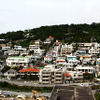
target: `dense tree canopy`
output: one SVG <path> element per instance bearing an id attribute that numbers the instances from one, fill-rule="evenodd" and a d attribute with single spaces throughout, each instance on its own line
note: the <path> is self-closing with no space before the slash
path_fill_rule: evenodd
<path id="1" fill-rule="evenodd" d="M 47 37 L 52 36 L 56 39 L 55 40 L 57 39 L 64 42 L 100 42 L 100 23 L 93 23 L 91 24 L 75 24 L 67 25 L 69 24 L 61 25 L 45 26 L 41 26 L 40 28 L 36 28 L 28 30 L 22 31 L 12 32 L 8 32 L 5 34 L 0 34 L 0 38 L 3 38 L 7 40 L 7 42 L 10 41 L 23 40 L 24 38 L 24 41 L 20 41 L 19 43 L 24 44 L 25 47 L 26 45 L 26 44 L 28 45 L 31 41 L 38 39 L 41 39 L 42 41 L 46 39 Z M 29 34 L 29 37 L 27 38 L 24 36 L 27 34 Z M 29 43 L 25 43 L 28 42 L 29 42 Z"/>

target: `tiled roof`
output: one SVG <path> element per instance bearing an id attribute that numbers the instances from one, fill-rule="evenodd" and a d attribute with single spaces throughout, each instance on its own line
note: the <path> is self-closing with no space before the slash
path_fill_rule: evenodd
<path id="1" fill-rule="evenodd" d="M 55 38 L 50 36 L 48 38 L 50 39 Z"/>
<path id="2" fill-rule="evenodd" d="M 64 60 L 56 60 L 56 62 L 67 62 Z"/>
<path id="3" fill-rule="evenodd" d="M 71 75 L 69 73 L 65 73 L 65 75 L 66 77 L 70 77 Z"/>
<path id="4" fill-rule="evenodd" d="M 28 68 L 24 69 L 19 70 L 20 74 L 22 72 L 40 72 L 40 69 Z"/>

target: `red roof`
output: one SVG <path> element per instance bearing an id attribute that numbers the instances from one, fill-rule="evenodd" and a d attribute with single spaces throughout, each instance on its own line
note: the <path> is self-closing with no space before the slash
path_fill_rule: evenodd
<path id="1" fill-rule="evenodd" d="M 50 56 L 45 56 L 45 58 L 50 58 Z"/>
<path id="2" fill-rule="evenodd" d="M 56 62 L 67 62 L 64 60 L 56 60 Z"/>
<path id="3" fill-rule="evenodd" d="M 69 73 L 65 73 L 65 75 L 66 77 L 70 77 L 71 75 Z"/>
<path id="4" fill-rule="evenodd" d="M 55 38 L 50 36 L 47 38 L 50 38 L 48 39 Z"/>
<path id="5" fill-rule="evenodd" d="M 24 69 L 19 70 L 20 74 L 22 72 L 40 72 L 40 69 L 28 68 Z"/>

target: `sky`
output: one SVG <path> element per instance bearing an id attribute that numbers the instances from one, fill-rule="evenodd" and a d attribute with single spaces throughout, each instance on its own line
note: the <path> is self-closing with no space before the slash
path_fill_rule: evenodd
<path id="1" fill-rule="evenodd" d="M 79 24 L 83 23 L 92 24 L 90 23 L 95 22 L 99 23 L 100 21 L 100 0 L 0 0 L 0 33 L 5 33 L 10 31 L 14 31 L 30 29 L 39 27 L 44 26 L 66 24 Z"/>

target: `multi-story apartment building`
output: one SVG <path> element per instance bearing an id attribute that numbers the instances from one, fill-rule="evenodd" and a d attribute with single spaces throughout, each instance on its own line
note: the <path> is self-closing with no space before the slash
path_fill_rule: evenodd
<path id="1" fill-rule="evenodd" d="M 40 45 L 38 44 L 32 44 L 34 45 L 29 45 L 29 49 L 30 51 L 34 51 L 34 54 L 37 55 L 42 55 L 43 54 L 45 50 L 44 49 L 40 49 Z"/>
<path id="2" fill-rule="evenodd" d="M 96 49 L 92 47 L 93 48 L 89 49 L 88 53 L 93 55 L 98 54 L 100 53 L 100 50 L 98 49 Z"/>
<path id="3" fill-rule="evenodd" d="M 45 66 L 43 70 L 40 71 L 40 77 L 39 82 L 42 84 L 57 84 L 66 83 L 66 81 L 81 80 L 83 79 L 83 73 L 82 72 L 69 70 L 67 68 L 69 67 L 64 66 L 66 67 L 62 67 L 58 68 L 57 66 L 57 69 L 55 65 L 48 65 L 46 66 Z"/>
<path id="4" fill-rule="evenodd" d="M 93 43 L 78 43 L 79 47 L 77 48 L 81 49 L 88 50 L 93 46 Z"/>
<path id="5" fill-rule="evenodd" d="M 68 55 L 66 60 L 67 60 L 68 63 L 74 63 L 72 64 L 76 65 L 81 62 L 78 60 L 77 61 L 77 56 L 72 55 Z"/>
<path id="6" fill-rule="evenodd" d="M 82 72 L 83 74 L 87 73 L 90 74 L 94 74 L 95 72 L 95 68 L 88 66 L 76 66 L 76 71 Z"/>
<path id="7" fill-rule="evenodd" d="M 27 67 L 30 62 L 32 61 L 31 56 L 26 56 L 24 57 L 18 56 L 14 57 L 8 57 L 6 61 L 6 64 L 11 67 L 18 66 L 20 66 Z"/>
<path id="8" fill-rule="evenodd" d="M 71 45 L 64 44 L 63 46 L 62 44 L 61 53 L 60 51 L 61 56 L 67 56 L 67 55 L 72 53 L 73 49 L 73 46 Z"/>
<path id="9" fill-rule="evenodd" d="M 92 56 L 87 54 L 83 54 L 85 55 L 80 55 L 80 60 L 83 61 L 88 61 L 92 60 Z"/>
<path id="10" fill-rule="evenodd" d="M 34 45 L 29 45 L 29 50 L 31 51 L 37 49 L 41 48 L 40 47 L 40 45 L 38 44 L 32 44 Z"/>
<path id="11" fill-rule="evenodd" d="M 26 48 L 22 48 L 22 46 L 14 45 L 14 50 L 19 51 L 26 51 Z"/>
<path id="12" fill-rule="evenodd" d="M 64 79 L 65 83 L 68 81 L 79 81 L 83 80 L 83 73 L 78 71 L 67 71 L 65 74 L 65 79 L 64 77 L 65 81 Z"/>
<path id="13" fill-rule="evenodd" d="M 55 65 L 47 65 L 47 67 L 46 65 L 44 69 L 40 71 L 40 78 L 39 82 L 42 84 L 47 84 L 56 83 L 54 84 L 58 83 L 57 84 L 63 83 L 63 69 L 59 68 L 61 69 L 55 69 Z"/>

